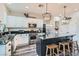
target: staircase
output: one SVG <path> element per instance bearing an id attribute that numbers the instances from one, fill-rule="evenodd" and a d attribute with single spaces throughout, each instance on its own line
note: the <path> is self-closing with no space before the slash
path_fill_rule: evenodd
<path id="1" fill-rule="evenodd" d="M 34 44 L 30 45 L 27 46 L 25 45 L 21 46 L 18 46 L 15 53 L 14 52 L 14 56 L 37 56 L 36 49 L 36 45 Z"/>

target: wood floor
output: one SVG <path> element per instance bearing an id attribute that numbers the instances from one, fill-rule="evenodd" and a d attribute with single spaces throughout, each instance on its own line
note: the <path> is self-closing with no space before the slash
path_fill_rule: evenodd
<path id="1" fill-rule="evenodd" d="M 26 46 L 28 45 L 17 47 L 16 52 L 15 51 L 14 56 L 38 56 L 36 52 L 36 45 L 34 44 L 30 45 Z"/>
<path id="2" fill-rule="evenodd" d="M 14 52 L 14 56 L 38 56 L 36 52 L 36 44 L 31 44 L 33 45 L 28 45 L 18 46 L 15 53 Z M 77 50 L 74 55 L 74 53 L 71 53 L 73 54 L 69 56 L 79 56 L 79 52 Z M 59 56 L 64 56 L 62 54 Z"/>

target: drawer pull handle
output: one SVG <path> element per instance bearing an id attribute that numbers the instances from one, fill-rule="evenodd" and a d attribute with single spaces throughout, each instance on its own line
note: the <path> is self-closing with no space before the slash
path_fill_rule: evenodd
<path id="1" fill-rule="evenodd" d="M 10 51 L 11 51 L 11 49 L 7 50 Z"/>
<path id="2" fill-rule="evenodd" d="M 11 45 L 10 43 L 9 46 Z"/>

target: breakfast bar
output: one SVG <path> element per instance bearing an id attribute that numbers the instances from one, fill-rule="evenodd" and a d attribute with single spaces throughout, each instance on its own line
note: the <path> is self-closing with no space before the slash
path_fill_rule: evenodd
<path id="1" fill-rule="evenodd" d="M 36 50 L 38 55 L 41 56 L 45 56 L 46 54 L 46 46 L 52 44 L 57 44 L 58 46 L 59 42 L 63 42 L 72 41 L 73 40 L 73 36 L 75 35 L 66 35 L 68 36 L 64 36 L 54 37 L 50 38 L 49 36 L 49 38 L 43 37 L 39 37 L 36 42 Z"/>

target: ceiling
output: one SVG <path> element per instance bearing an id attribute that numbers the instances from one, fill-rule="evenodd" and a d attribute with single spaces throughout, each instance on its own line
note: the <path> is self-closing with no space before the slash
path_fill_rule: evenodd
<path id="1" fill-rule="evenodd" d="M 28 11 L 30 13 L 35 13 L 33 14 L 37 13 L 35 14 L 41 14 L 45 13 L 45 9 L 46 11 L 45 6 L 46 6 L 45 3 L 10 3 L 11 4 L 6 4 L 6 5 L 10 11 L 15 12 L 23 13 Z M 64 3 L 66 4 L 62 3 L 48 3 L 48 12 L 49 12 L 54 16 L 59 16 L 63 15 L 63 6 L 67 6 L 66 11 L 67 16 L 68 15 L 75 12 L 79 11 L 79 3 Z M 38 7 L 39 4 L 40 4 L 44 5 L 42 7 Z"/>

